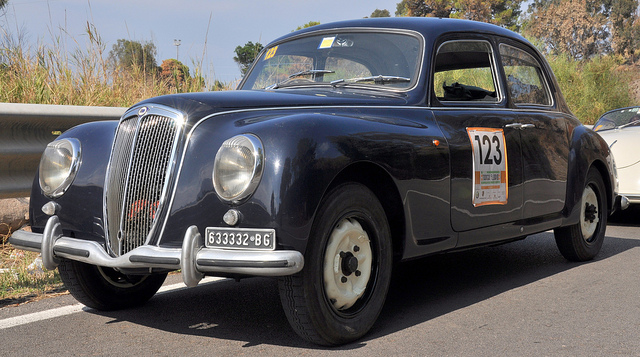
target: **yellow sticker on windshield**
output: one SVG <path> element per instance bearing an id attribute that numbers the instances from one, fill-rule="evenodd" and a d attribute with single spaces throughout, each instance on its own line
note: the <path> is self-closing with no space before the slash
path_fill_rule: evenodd
<path id="1" fill-rule="evenodd" d="M 265 55 L 264 60 L 267 60 L 274 57 L 277 51 L 278 47 L 279 46 L 275 46 L 267 51 Z"/>
<path id="2" fill-rule="evenodd" d="M 478 206 L 496 204 L 507 204 L 508 198 L 508 175 L 507 154 L 503 129 L 485 128 L 477 128 L 467 128 L 468 135 L 471 143 L 473 158 L 473 193 L 472 202 L 474 206 Z"/>
<path id="3" fill-rule="evenodd" d="M 334 42 L 336 37 L 334 36 L 332 37 L 327 37 L 323 38 L 319 46 L 318 45 L 318 49 L 322 49 L 331 48 Z"/>

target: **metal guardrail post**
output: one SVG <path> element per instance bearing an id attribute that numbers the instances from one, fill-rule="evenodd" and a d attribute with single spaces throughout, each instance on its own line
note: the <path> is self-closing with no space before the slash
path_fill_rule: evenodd
<path id="1" fill-rule="evenodd" d="M 0 103 L 0 198 L 24 197 L 29 196 L 33 180 L 39 164 L 41 154 L 48 143 L 54 140 L 58 135 L 74 126 L 87 122 L 105 120 L 118 120 L 127 108 L 119 107 L 100 107 L 27 104 L 6 103 Z"/>

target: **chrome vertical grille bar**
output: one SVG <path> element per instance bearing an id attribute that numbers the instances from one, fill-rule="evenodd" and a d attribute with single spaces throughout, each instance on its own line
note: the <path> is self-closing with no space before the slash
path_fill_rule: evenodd
<path id="1" fill-rule="evenodd" d="M 107 222 L 111 222 L 108 227 L 109 244 L 114 252 L 119 252 L 118 234 L 121 211 L 124 199 L 125 185 L 131 154 L 131 149 L 135 136 L 137 124 L 137 118 L 133 117 L 122 121 L 119 125 L 116 134 L 115 142 L 113 146 L 111 161 L 110 165 L 109 180 L 106 185 L 109 196 L 106 202 L 106 213 Z"/>
<path id="2" fill-rule="evenodd" d="M 181 117 L 170 112 L 168 116 L 150 113 L 141 117 L 123 120 L 119 126 L 110 163 L 105 194 L 108 240 L 111 252 L 116 255 L 122 255 L 148 242 L 163 204 L 168 186 L 170 172 L 181 126 Z"/>

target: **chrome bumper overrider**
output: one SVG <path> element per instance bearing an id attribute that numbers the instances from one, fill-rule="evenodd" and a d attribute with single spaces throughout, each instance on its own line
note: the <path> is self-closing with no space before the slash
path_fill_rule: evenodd
<path id="1" fill-rule="evenodd" d="M 115 268 L 152 268 L 181 269 L 184 282 L 188 286 L 196 286 L 205 274 L 215 275 L 215 273 L 238 274 L 261 276 L 282 276 L 294 274 L 302 270 L 304 263 L 303 255 L 297 251 L 251 251 L 212 249 L 204 247 L 204 242 L 196 226 L 189 227 L 185 234 L 182 248 L 164 248 L 153 246 L 141 246 L 132 250 L 123 256 L 113 257 L 106 253 L 105 248 L 97 242 L 78 239 L 63 236 L 58 216 L 50 217 L 42 234 L 23 231 L 15 231 L 8 241 L 17 248 L 41 253 L 44 268 L 51 270 L 58 266 L 60 257 L 99 266 Z"/>

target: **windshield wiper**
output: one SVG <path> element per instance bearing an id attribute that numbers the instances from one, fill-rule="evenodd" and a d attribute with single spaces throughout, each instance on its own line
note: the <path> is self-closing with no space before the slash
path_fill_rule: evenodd
<path id="1" fill-rule="evenodd" d="M 300 76 L 310 75 L 317 74 L 322 74 L 335 73 L 335 71 L 331 70 L 304 70 L 306 71 L 301 71 L 290 75 L 289 74 L 288 79 L 291 79 Z"/>
<path id="2" fill-rule="evenodd" d="M 372 82 L 376 84 L 384 85 L 386 83 L 396 83 L 409 82 L 412 80 L 409 78 L 397 76 L 377 75 L 379 76 L 372 76 L 355 78 L 345 79 L 341 79 L 330 82 L 332 86 L 336 87 L 339 85 L 347 85 L 355 83 L 366 82 Z"/>
<path id="3" fill-rule="evenodd" d="M 615 129 L 621 129 L 629 126 L 636 125 L 640 124 L 640 121 L 638 120 L 636 120 L 616 127 Z"/>
<path id="4" fill-rule="evenodd" d="M 267 90 L 275 89 L 279 88 L 283 85 L 290 81 L 292 79 L 296 77 L 304 76 L 309 75 L 322 74 L 335 73 L 335 71 L 329 70 L 307 70 L 303 71 L 299 71 L 301 72 L 294 73 L 288 76 L 287 80 L 277 83 L 274 84 L 265 88 Z"/>

